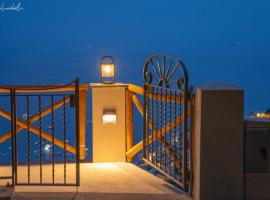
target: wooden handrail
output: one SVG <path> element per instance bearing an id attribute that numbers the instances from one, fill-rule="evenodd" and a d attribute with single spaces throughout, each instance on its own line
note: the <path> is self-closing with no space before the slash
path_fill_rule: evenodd
<path id="1" fill-rule="evenodd" d="M 31 92 L 32 93 L 39 93 L 56 92 L 63 92 L 74 91 L 75 89 L 75 85 L 63 85 L 63 87 L 61 87 L 62 85 L 24 85 L 5 85 L 6 88 L 15 88 L 16 90 L 16 92 L 23 93 Z M 82 91 L 88 91 L 88 84 L 80 84 L 79 86 L 79 90 Z M 10 92 L 10 89 L 1 88 L 1 85 L 0 88 L 0 93 L 3 93 Z"/>
<path id="2" fill-rule="evenodd" d="M 41 137 L 51 142 L 53 141 L 52 136 L 47 133 L 43 131 L 41 131 Z M 10 113 L 7 112 L 2 109 L 0 109 L 0 115 L 1 115 L 5 118 L 9 120 L 11 120 L 11 116 Z M 28 127 L 27 123 L 19 119 L 16 119 L 16 122 L 17 124 L 25 129 L 27 129 Z M 56 138 L 54 138 L 54 141 L 55 145 L 60 146 L 58 147 L 64 148 L 64 142 Z M 66 150 L 74 154 L 76 154 L 76 149 L 72 146 L 68 144 L 66 144 Z M 39 136 L 39 129 L 36 128 L 32 126 L 29 126 L 29 129 L 31 132 L 38 136 Z"/>
<path id="3" fill-rule="evenodd" d="M 128 85 L 128 90 L 131 92 L 142 95 L 144 95 L 144 88 L 131 84 Z"/>
<path id="4" fill-rule="evenodd" d="M 132 96 L 132 98 L 133 102 L 142 116 L 143 116 L 143 107 L 140 101 L 134 93 Z"/>

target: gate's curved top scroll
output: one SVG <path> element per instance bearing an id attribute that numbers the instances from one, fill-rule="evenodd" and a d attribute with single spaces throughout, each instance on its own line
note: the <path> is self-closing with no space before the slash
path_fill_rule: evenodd
<path id="1" fill-rule="evenodd" d="M 143 70 L 144 82 L 144 83 L 154 85 L 160 86 L 160 87 L 184 90 L 188 85 L 188 74 L 186 69 L 184 63 L 173 56 L 172 55 L 162 54 L 157 54 L 148 58 L 145 62 Z"/>

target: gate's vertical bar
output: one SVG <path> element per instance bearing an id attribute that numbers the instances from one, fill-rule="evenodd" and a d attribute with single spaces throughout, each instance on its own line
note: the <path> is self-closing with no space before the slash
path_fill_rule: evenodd
<path id="1" fill-rule="evenodd" d="M 63 95 L 63 102 L 64 100 L 63 107 L 63 133 L 64 139 L 63 137 L 64 141 L 64 184 L 66 184 L 66 162 L 67 158 L 66 153 L 66 139 L 67 141 L 66 133 L 66 97 L 67 96 Z"/>
<path id="2" fill-rule="evenodd" d="M 14 178 L 15 172 L 15 167 L 16 169 L 15 162 L 15 154 L 14 150 L 15 146 L 14 131 L 14 93 L 13 89 L 10 89 L 10 100 L 11 122 L 11 145 L 12 151 L 11 149 L 12 157 L 12 161 L 11 159 L 12 165 L 12 186 L 16 185 L 15 184 Z"/>
<path id="3" fill-rule="evenodd" d="M 38 119 L 39 123 L 38 125 L 39 129 L 39 153 L 40 159 L 39 157 L 40 173 L 40 183 L 41 185 L 43 181 L 42 178 L 43 178 L 42 173 L 42 155 L 43 157 L 42 150 L 42 133 L 41 135 L 42 131 L 41 132 L 42 128 L 41 112 L 42 106 L 41 97 L 39 94 L 38 99 L 38 105 L 39 117 L 39 121 Z"/>
<path id="4" fill-rule="evenodd" d="M 79 78 L 77 78 L 75 82 L 75 93 L 76 101 L 75 99 L 76 111 L 76 185 L 79 186 L 80 184 L 80 125 L 80 119 L 79 112 L 80 104 L 79 97 L 80 99 L 79 90 L 79 86 L 80 88 L 79 82 Z"/>
<path id="5" fill-rule="evenodd" d="M 55 138 L 54 127 L 55 129 L 54 124 L 54 97 L 55 96 L 51 95 L 51 125 L 52 141 L 52 184 L 54 184 L 55 180 Z"/>
<path id="6" fill-rule="evenodd" d="M 144 89 L 143 102 L 143 158 L 147 158 L 146 155 L 146 137 L 148 137 L 147 133 L 146 132 L 146 117 L 147 119 L 146 114 L 146 91 L 147 87 L 145 83 L 144 85 Z"/>
<path id="7" fill-rule="evenodd" d="M 13 102 L 14 110 L 13 108 L 14 114 L 13 119 L 14 129 L 13 127 L 14 133 L 13 131 L 14 139 L 14 158 L 15 160 L 14 159 L 15 168 L 14 166 L 15 178 L 15 186 L 17 183 L 17 161 L 18 163 L 17 155 L 17 151 L 18 153 L 17 148 L 17 119 L 16 102 L 16 90 L 14 87 L 13 92 L 13 98 L 14 98 Z"/>
<path id="8" fill-rule="evenodd" d="M 182 187 L 184 187 L 184 165 L 185 167 L 184 156 L 183 156 L 185 153 L 183 141 L 184 139 L 184 131 L 182 130 L 181 123 L 183 127 L 184 119 L 183 108 L 182 110 L 183 105 L 182 100 L 182 94 L 180 90 L 177 95 L 179 95 L 178 110 L 179 110 L 180 122 L 178 126 L 178 142 L 177 147 L 179 151 L 179 161 L 178 166 L 179 176 L 179 180 L 182 184 Z"/>
<path id="9" fill-rule="evenodd" d="M 153 86 L 154 87 L 155 99 L 155 127 L 156 125 L 155 129 L 156 127 L 155 138 L 155 166 L 157 166 L 158 152 L 158 137 L 157 133 L 158 135 L 159 126 L 158 121 L 159 111 L 158 107 L 159 109 L 158 100 L 158 94 L 159 92 L 157 88 Z M 156 94 L 155 92 L 156 90 Z"/>
<path id="10" fill-rule="evenodd" d="M 169 138 L 169 154 L 168 159 L 169 167 L 168 165 L 169 171 L 169 173 L 172 177 L 171 162 L 172 152 L 171 150 L 172 146 L 171 148 L 172 144 L 171 146 L 172 142 L 172 124 L 171 119 L 172 119 L 171 115 L 172 111 L 172 105 L 171 107 L 172 100 L 171 95 L 172 91 L 170 89 L 169 94 L 169 121 L 170 125 Z"/>
<path id="11" fill-rule="evenodd" d="M 153 89 L 154 90 L 153 86 L 151 86 L 151 121 L 152 131 L 152 135 L 151 150 L 151 162 L 154 163 L 154 138 L 156 130 L 156 129 L 154 125 L 154 113 L 153 115 L 154 111 L 153 98 L 154 93 Z"/>
<path id="12" fill-rule="evenodd" d="M 28 184 L 30 184 L 30 166 L 31 158 L 30 158 L 31 156 L 30 149 L 31 151 L 30 146 L 30 106 L 29 97 L 27 94 L 26 99 L 26 105 L 27 121 L 27 176 Z"/>
<path id="13" fill-rule="evenodd" d="M 163 165 L 162 160 L 162 151 L 163 153 L 162 148 L 162 138 L 163 130 L 162 132 L 163 128 L 162 115 L 163 112 L 162 111 L 163 105 L 162 107 L 163 102 L 162 104 L 163 95 L 163 91 L 161 86 L 160 89 L 160 118 L 159 116 L 160 122 L 160 131 L 161 129 L 160 134 L 160 140 L 159 138 L 160 142 L 160 146 L 159 150 L 160 158 L 160 169 L 162 169 L 162 163 Z"/>
<path id="14" fill-rule="evenodd" d="M 188 131 L 187 127 L 188 109 L 188 84 L 187 77 L 185 77 L 184 84 L 184 96 L 183 94 L 184 101 L 184 108 L 183 112 L 184 116 L 183 122 L 183 165 L 184 163 L 183 170 L 183 185 L 186 192 L 187 188 L 187 129 Z"/>
<path id="15" fill-rule="evenodd" d="M 164 101 L 164 120 L 163 118 L 164 122 L 164 137 L 162 137 L 163 139 L 164 156 L 164 170 L 166 174 L 167 172 L 167 156 L 168 158 L 167 152 L 168 154 L 167 149 L 167 143 L 166 139 L 167 133 L 166 127 L 167 115 L 167 90 L 165 87 L 164 92 L 164 98 L 165 96 Z"/>
<path id="16" fill-rule="evenodd" d="M 147 119 L 147 159 L 150 160 L 149 157 L 150 159 L 150 142 L 149 140 L 151 132 L 152 132 L 150 126 L 150 108 L 151 110 L 150 103 L 150 98 L 149 94 L 150 92 L 150 87 L 151 86 L 147 85 L 147 112 L 146 110 L 147 114 L 146 112 L 147 116 L 146 115 Z M 151 161 L 152 163 L 152 160 Z"/>
<path id="17" fill-rule="evenodd" d="M 14 113 L 13 119 L 14 121 L 14 130 L 13 128 L 14 132 L 14 155 L 15 163 L 14 161 L 15 167 L 14 166 L 15 177 L 15 185 L 16 185 L 18 181 L 17 180 L 17 173 L 18 161 L 18 157 L 17 153 L 18 155 L 17 142 L 17 111 L 16 107 L 17 109 L 16 96 L 16 90 L 14 87 L 13 91 L 13 95 L 14 101 L 13 99 Z"/>
<path id="18" fill-rule="evenodd" d="M 146 107 L 145 111 L 146 123 L 145 132 L 146 130 L 146 140 L 145 144 L 146 142 L 146 148 L 144 149 L 146 149 L 145 153 L 146 155 L 146 159 L 149 160 L 149 134 L 150 136 L 149 127 L 149 87 L 147 84 L 145 87 L 145 94 L 146 102 L 145 100 Z"/>
<path id="19" fill-rule="evenodd" d="M 174 146 L 174 153 L 175 151 L 174 158 L 174 176 L 173 176 L 176 180 L 177 172 L 176 174 L 177 170 L 176 163 L 178 161 L 177 156 L 177 123 L 176 125 L 177 121 L 177 112 L 176 108 L 177 100 L 176 102 L 177 94 L 175 90 L 174 93 L 174 144 L 173 142 Z"/>

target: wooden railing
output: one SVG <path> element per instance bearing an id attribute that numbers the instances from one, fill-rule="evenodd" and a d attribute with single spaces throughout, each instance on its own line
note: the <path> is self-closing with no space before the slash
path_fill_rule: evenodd
<path id="1" fill-rule="evenodd" d="M 126 132 L 127 149 L 126 153 L 127 159 L 130 163 L 132 161 L 134 156 L 143 149 L 143 140 L 134 145 L 133 142 L 134 131 L 133 128 L 133 103 L 143 118 L 143 105 L 140 101 L 138 97 L 135 95 L 144 95 L 144 88 L 131 84 L 129 84 L 126 96 L 126 116 L 127 114 L 126 127 L 127 127 Z M 161 137 L 165 136 L 165 134 L 170 132 L 174 127 L 179 125 L 182 121 L 184 119 L 183 116 L 180 116 L 176 117 L 176 124 L 175 122 L 167 123 L 165 127 L 158 129 L 160 130 L 155 130 L 156 134 L 157 137 L 148 136 L 150 137 L 148 139 L 150 144 Z M 160 95 L 157 95 L 153 94 L 153 99 L 158 100 L 167 101 L 165 102 L 174 101 L 181 103 L 180 99 L 183 99 L 178 96 L 173 96 L 173 94 L 170 98 L 165 96 L 163 99 L 160 99 Z M 149 123 L 149 128 L 154 129 L 156 128 L 151 126 L 152 123 Z M 164 144 L 165 147 L 168 144 Z M 190 113 L 188 113 L 189 117 Z"/>
<path id="2" fill-rule="evenodd" d="M 38 113 L 30 117 L 29 122 L 31 124 L 27 124 L 27 122 L 16 118 L 17 126 L 16 132 L 17 134 L 24 129 L 27 129 L 29 125 L 29 130 L 34 134 L 52 143 L 52 136 L 44 131 L 38 132 L 40 130 L 31 125 L 39 119 L 39 117 L 43 117 L 47 115 L 52 112 L 52 105 L 55 110 L 61 107 L 66 103 L 70 102 L 70 98 L 66 98 L 65 100 L 61 100 L 46 108 L 41 111 L 41 113 Z M 80 84 L 79 91 L 79 128 L 80 138 L 79 142 L 80 148 L 80 160 L 85 160 L 85 144 L 86 122 L 86 111 L 88 84 Z M 62 87 L 59 85 L 36 85 L 34 86 L 4 86 L 7 88 L 15 88 L 17 93 L 28 93 L 26 92 L 35 93 L 61 92 L 67 92 L 75 90 L 75 85 L 69 85 Z M 0 143 L 4 142 L 11 137 L 11 131 L 8 131 L 0 136 Z M 3 109 L 0 109 L 0 115 L 8 120 L 11 120 L 11 114 Z M 54 144 L 64 149 L 64 143 L 61 139 L 54 138 Z M 66 150 L 76 155 L 76 148 L 66 143 Z M 0 93 L 6 93 L 11 91 L 8 89 L 0 88 Z"/>

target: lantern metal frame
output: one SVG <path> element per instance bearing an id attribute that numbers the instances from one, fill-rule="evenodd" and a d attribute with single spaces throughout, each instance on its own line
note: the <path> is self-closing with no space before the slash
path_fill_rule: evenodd
<path id="1" fill-rule="evenodd" d="M 111 56 L 104 56 L 101 58 L 100 65 L 100 77 L 101 83 L 108 84 L 114 84 L 115 82 L 115 61 L 113 57 Z M 104 78 L 106 78 L 102 76 L 102 65 L 107 63 L 108 64 L 113 64 L 114 67 L 113 72 L 113 77 L 105 77 L 108 78 L 112 78 L 112 81 L 104 81 Z M 103 62 L 107 59 L 109 59 L 112 61 L 110 62 Z"/>

